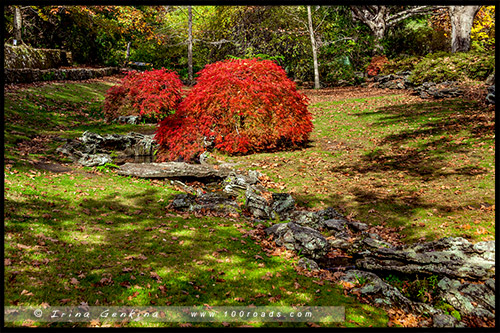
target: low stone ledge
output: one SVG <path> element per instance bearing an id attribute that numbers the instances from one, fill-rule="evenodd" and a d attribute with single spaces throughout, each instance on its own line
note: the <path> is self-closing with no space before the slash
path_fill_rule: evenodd
<path id="1" fill-rule="evenodd" d="M 183 162 L 164 162 L 162 163 L 126 163 L 120 167 L 118 174 L 126 176 L 133 176 L 141 178 L 162 178 L 177 179 L 181 178 L 206 179 L 222 179 L 228 177 L 233 170 L 228 166 L 222 165 L 215 167 L 209 165 L 195 164 L 191 164 Z"/>
<path id="2" fill-rule="evenodd" d="M 71 80 L 73 81 L 84 80 L 117 74 L 120 72 L 120 68 L 116 67 L 106 67 L 104 68 L 80 68 L 58 69 L 41 69 L 21 68 L 23 69 L 15 68 L 10 69 L 8 68 L 4 68 L 4 76 L 6 84 L 19 83 L 28 83 L 40 81 L 65 80 Z"/>

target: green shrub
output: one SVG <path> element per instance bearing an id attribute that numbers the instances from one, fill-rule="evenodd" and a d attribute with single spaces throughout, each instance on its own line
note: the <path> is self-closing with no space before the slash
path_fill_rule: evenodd
<path id="1" fill-rule="evenodd" d="M 405 71 L 413 71 L 416 65 L 421 61 L 422 57 L 414 56 L 400 56 L 393 59 L 389 60 L 389 62 L 385 64 L 381 72 L 381 74 L 387 75 Z"/>
<path id="2" fill-rule="evenodd" d="M 433 54 L 427 55 L 414 67 L 413 72 L 409 79 L 413 83 L 418 85 L 428 81 L 439 83 L 447 81 L 485 80 L 494 69 L 495 65 L 495 58 L 494 53 L 479 53 L 475 52 L 448 54 L 448 53 L 440 52 Z"/>

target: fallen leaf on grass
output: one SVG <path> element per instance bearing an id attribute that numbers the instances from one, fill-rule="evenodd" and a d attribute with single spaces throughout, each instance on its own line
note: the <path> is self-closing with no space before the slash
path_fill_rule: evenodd
<path id="1" fill-rule="evenodd" d="M 161 277 L 155 272 L 150 272 L 150 275 L 151 277 L 159 282 L 161 281 Z"/>
<path id="2" fill-rule="evenodd" d="M 122 283 L 121 281 L 120 286 L 125 287 L 128 289 L 129 288 L 131 288 L 131 286 L 130 282 L 126 281 L 123 282 Z"/>
<path id="3" fill-rule="evenodd" d="M 25 322 L 24 320 L 21 326 L 24 327 L 37 327 L 34 325 L 34 321 L 30 319 L 26 319 Z"/>
<path id="4" fill-rule="evenodd" d="M 21 295 L 31 296 L 35 296 L 34 295 L 32 292 L 28 292 L 30 291 L 24 289 L 21 293 Z"/>
<path id="5" fill-rule="evenodd" d="M 486 228 L 479 226 L 476 231 L 477 232 L 474 232 L 475 235 L 479 235 L 488 234 L 488 230 Z"/>
<path id="6" fill-rule="evenodd" d="M 135 292 L 131 295 L 127 297 L 128 300 L 132 300 L 134 298 L 139 295 L 139 292 L 137 291 Z"/>

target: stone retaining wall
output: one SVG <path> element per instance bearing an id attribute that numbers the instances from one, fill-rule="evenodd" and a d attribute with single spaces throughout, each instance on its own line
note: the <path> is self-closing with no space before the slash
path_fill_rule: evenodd
<path id="1" fill-rule="evenodd" d="M 72 57 L 71 52 L 58 49 L 42 49 L 34 48 L 24 45 L 15 46 L 4 44 L 4 68 L 14 69 L 15 68 L 30 68 L 47 69 L 70 65 L 72 62 Z"/>
<path id="2" fill-rule="evenodd" d="M 11 69 L 5 68 L 4 70 L 5 84 L 14 83 L 29 83 L 37 81 L 66 80 L 83 80 L 116 74 L 120 72 L 120 68 L 116 67 L 107 67 L 105 68 L 85 68 L 63 69 L 33 69 L 29 68 L 15 69 Z"/>

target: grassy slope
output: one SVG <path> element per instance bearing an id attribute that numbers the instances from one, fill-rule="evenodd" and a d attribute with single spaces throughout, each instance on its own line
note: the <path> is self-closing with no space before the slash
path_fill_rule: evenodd
<path id="1" fill-rule="evenodd" d="M 291 192 L 302 206 L 312 208 L 331 206 L 342 209 L 345 214 L 367 223 L 399 228 L 409 243 L 423 238 L 429 240 L 449 236 L 462 236 L 474 241 L 495 239 L 495 181 L 494 108 L 486 109 L 474 102 L 458 99 L 439 101 L 425 101 L 409 95 L 395 93 L 387 95 L 358 98 L 369 91 L 361 92 L 356 96 L 308 92 L 312 101 L 310 109 L 314 116 L 314 128 L 309 146 L 304 149 L 284 152 L 257 154 L 232 158 L 247 168 L 257 169 L 269 175 L 279 191 Z"/>
<path id="2" fill-rule="evenodd" d="M 361 327 L 386 325 L 387 317 L 384 311 L 358 302 L 344 295 L 340 287 L 298 274 L 292 266 L 298 258 L 289 256 L 267 256 L 245 233 L 254 227 L 242 221 L 209 217 L 199 218 L 168 213 L 165 208 L 175 191 L 168 183 L 121 177 L 113 173 L 74 167 L 72 173 L 58 174 L 36 169 L 33 163 L 45 160 L 53 162 L 59 159 L 54 149 L 61 144 L 55 137 L 74 138 L 89 128 L 99 133 L 125 133 L 129 131 L 151 131 L 151 127 L 107 125 L 98 118 L 104 94 L 109 87 L 109 83 L 97 81 L 92 83 L 55 83 L 7 93 L 5 101 L 5 183 L 4 196 L 5 218 L 5 262 L 5 305 L 77 305 L 83 302 L 93 305 L 175 305 L 179 306 L 200 304 L 221 305 L 342 305 L 346 307 L 346 322 L 329 324 L 333 326 Z M 178 324 L 164 323 L 160 326 L 174 326 Z"/>

